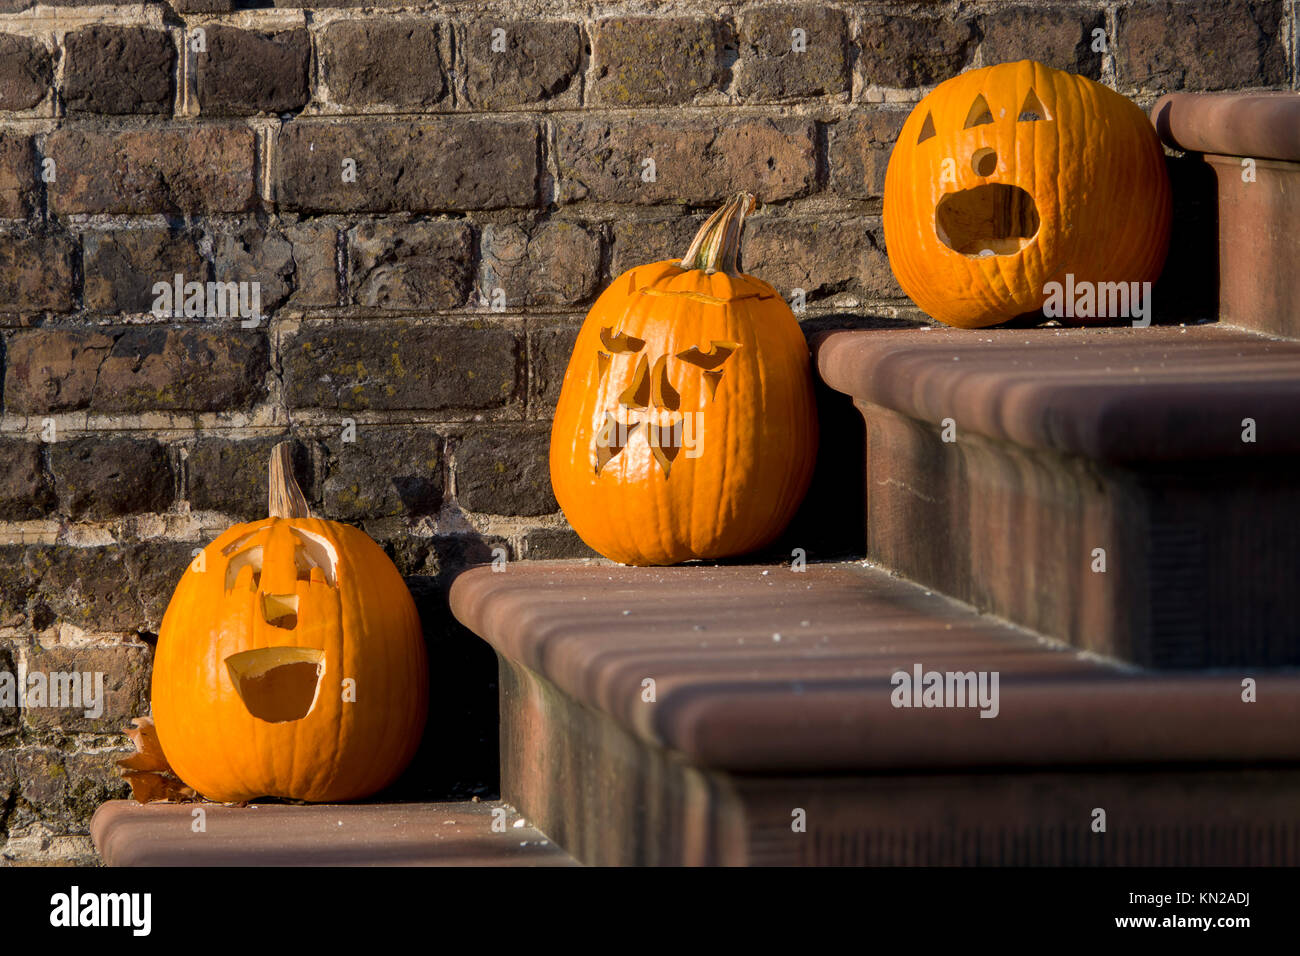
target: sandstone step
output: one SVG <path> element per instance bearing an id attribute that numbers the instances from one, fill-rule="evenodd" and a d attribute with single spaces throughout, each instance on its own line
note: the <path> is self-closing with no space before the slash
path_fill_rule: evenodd
<path id="1" fill-rule="evenodd" d="M 241 807 L 212 804 L 142 804 L 118 799 L 100 806 L 91 822 L 93 842 L 107 866 L 565 866 L 575 862 L 536 828 L 523 822 L 516 811 L 498 801 L 480 802 L 326 805 L 251 804 Z M 196 833 L 196 809 L 203 811 L 203 830 Z M 493 829 L 494 820 L 504 821 L 504 830 Z"/>
<path id="2" fill-rule="evenodd" d="M 502 796 L 584 864 L 1298 863 L 1300 853 L 1300 673 L 1253 670 L 1258 703 L 1243 703 L 1242 675 L 1149 672 L 1083 652 L 1012 626 L 880 570 L 857 564 L 809 564 L 806 568 L 698 565 L 654 570 L 576 562 L 530 562 L 464 572 L 450 590 L 453 613 L 494 647 L 500 661 Z M 896 675 L 919 667 L 925 672 L 984 672 L 997 675 L 997 716 L 986 719 L 973 707 L 895 707 Z M 1106 832 L 1093 832 L 1097 809 L 1105 811 Z"/>
<path id="3" fill-rule="evenodd" d="M 1212 171 L 1217 192 L 1219 317 L 1222 322 L 1300 339 L 1300 225 L 1300 92 L 1256 92 L 1221 94 L 1174 93 L 1161 97 L 1152 110 L 1153 121 L 1165 142 L 1176 149 L 1200 153 Z"/>
<path id="4" fill-rule="evenodd" d="M 814 343 L 819 371 L 828 386 L 850 395 L 865 419 L 866 557 L 886 568 L 1046 635 L 1142 665 L 1175 668 L 1300 665 L 1300 345 L 1218 326 L 1152 328 L 862 331 L 828 333 Z"/>

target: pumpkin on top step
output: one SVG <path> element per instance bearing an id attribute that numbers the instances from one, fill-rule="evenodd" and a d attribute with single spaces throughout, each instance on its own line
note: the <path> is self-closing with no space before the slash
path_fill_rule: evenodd
<path id="1" fill-rule="evenodd" d="M 971 328 L 993 325 L 1039 309 L 1049 299 L 1048 285 L 1153 282 L 1161 273 L 1170 234 L 1171 192 L 1163 152 L 1156 133 L 1144 112 L 1127 98 L 1091 80 L 1028 60 L 970 71 L 943 82 L 917 105 L 903 126 L 890 157 L 886 175 L 883 219 L 889 263 L 903 290 L 929 315 L 952 326 Z M 1103 309 L 1091 308 L 1079 320 L 1128 317 L 1095 314 Z"/>
<path id="2" fill-rule="evenodd" d="M 555 495 L 573 529 L 596 552 L 627 565 L 666 565 L 693 559 L 715 559 L 749 552 L 772 541 L 791 519 L 810 482 L 817 445 L 817 423 L 807 342 L 787 303 L 769 284 L 739 271 L 739 250 L 745 216 L 756 206 L 753 196 L 742 192 L 705 222 L 683 259 L 639 266 L 616 278 L 593 306 L 578 336 L 562 386 L 550 439 L 550 473 Z"/>
<path id="3" fill-rule="evenodd" d="M 207 798 L 230 803 L 267 796 L 322 802 L 355 799 L 374 793 L 393 781 L 412 758 L 420 740 L 427 707 L 426 654 L 415 604 L 399 572 L 379 546 L 358 528 L 312 517 L 291 472 L 290 442 L 273 449 L 270 471 L 269 518 L 231 527 L 203 550 L 182 576 L 166 611 L 157 641 L 152 680 L 152 713 L 163 752 L 178 778 Z"/>

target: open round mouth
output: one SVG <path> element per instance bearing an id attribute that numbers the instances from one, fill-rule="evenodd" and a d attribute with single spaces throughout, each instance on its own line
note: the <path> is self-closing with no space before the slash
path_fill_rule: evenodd
<path id="1" fill-rule="evenodd" d="M 246 708 L 253 717 L 272 723 L 280 723 L 302 719 L 312 710 L 318 694 L 324 669 L 324 652 L 316 649 L 287 646 L 277 646 L 236 653 L 226 658 L 225 663 L 236 691 Z"/>
<path id="2" fill-rule="evenodd" d="M 946 246 L 964 255 L 977 258 L 992 255 L 1005 255 L 1017 253 L 1033 238 L 1039 229 L 1040 221 L 1032 195 L 1019 187 L 996 182 L 945 194 L 936 208 L 936 234 Z"/>

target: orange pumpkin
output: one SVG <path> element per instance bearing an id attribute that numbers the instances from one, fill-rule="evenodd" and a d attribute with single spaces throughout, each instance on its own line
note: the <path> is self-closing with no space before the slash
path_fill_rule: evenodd
<path id="1" fill-rule="evenodd" d="M 787 303 L 769 284 L 740 272 L 738 258 L 744 218 L 755 206 L 754 197 L 742 192 L 711 217 L 699 231 L 684 259 L 639 266 L 618 277 L 594 304 L 576 340 L 556 410 L 550 444 L 550 472 L 555 495 L 572 527 L 595 551 L 624 564 L 663 565 L 694 559 L 714 559 L 754 550 L 775 539 L 793 515 L 811 478 L 817 442 L 817 425 L 807 343 Z"/>
<path id="2" fill-rule="evenodd" d="M 227 803 L 268 795 L 312 801 L 348 800 L 371 794 L 394 780 L 415 753 L 426 716 L 426 656 L 416 607 L 397 569 L 374 541 L 355 527 L 311 517 L 302 493 L 290 473 L 290 443 L 281 443 L 271 454 L 270 518 L 230 528 L 204 549 L 182 576 L 161 623 L 152 677 L 152 709 L 160 744 L 177 777 L 206 797 Z"/>
<path id="3" fill-rule="evenodd" d="M 903 290 L 929 315 L 952 326 L 971 328 L 992 325 L 1041 308 L 1048 298 L 1047 283 L 1123 283 L 1155 281 L 1163 266 L 1170 234 L 1171 194 L 1163 153 L 1156 134 L 1143 111 L 1123 96 L 1088 79 L 1028 60 L 966 72 L 941 84 L 919 103 L 903 126 L 888 163 L 884 199 L 884 229 L 890 265 Z"/>

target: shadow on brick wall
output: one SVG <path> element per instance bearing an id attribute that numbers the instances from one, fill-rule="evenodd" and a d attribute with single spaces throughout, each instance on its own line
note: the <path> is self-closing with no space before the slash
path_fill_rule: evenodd
<path id="1" fill-rule="evenodd" d="M 497 662 L 492 648 L 452 617 L 448 602 L 448 589 L 456 574 L 471 565 L 491 563 L 493 547 L 505 545 L 495 539 L 460 536 L 436 538 L 418 545 L 420 554 L 405 553 L 401 545 L 383 543 L 402 571 L 420 614 L 429 662 L 429 713 L 420 748 L 404 775 L 381 797 L 385 799 L 446 800 L 496 797 L 499 792 Z"/>
<path id="2" fill-rule="evenodd" d="M 1219 291 L 1217 180 L 1212 167 L 1197 154 L 1167 159 L 1173 195 L 1173 216 L 1169 254 L 1161 277 L 1152 290 L 1155 323 L 1159 324 L 1176 324 L 1181 322 L 1215 320 L 1218 313 Z"/>

